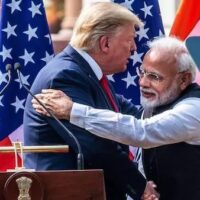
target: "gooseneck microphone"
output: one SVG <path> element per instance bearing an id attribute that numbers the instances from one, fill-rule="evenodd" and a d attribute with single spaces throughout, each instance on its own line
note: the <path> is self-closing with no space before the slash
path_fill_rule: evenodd
<path id="1" fill-rule="evenodd" d="M 78 140 L 70 130 L 66 127 L 64 125 L 48 108 L 33 94 L 23 82 L 21 78 L 20 71 L 20 67 L 21 69 L 20 63 L 15 63 L 14 66 L 14 68 L 17 72 L 19 79 L 19 80 L 21 84 L 30 95 L 44 108 L 47 112 L 65 131 L 74 141 L 76 145 L 78 150 L 77 159 L 77 169 L 80 170 L 84 169 L 84 159 L 82 151 L 80 144 Z"/>
<path id="2" fill-rule="evenodd" d="M 11 64 L 7 64 L 6 66 L 6 70 L 8 78 L 7 83 L 6 84 L 0 92 L 0 96 L 1 96 L 8 86 L 10 84 L 11 80 L 11 71 L 12 67 Z"/>

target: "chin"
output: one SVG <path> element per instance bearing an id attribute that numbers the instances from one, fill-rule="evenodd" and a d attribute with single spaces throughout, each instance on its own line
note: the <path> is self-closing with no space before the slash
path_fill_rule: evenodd
<path id="1" fill-rule="evenodd" d="M 156 107 L 158 103 L 157 99 L 147 98 L 141 97 L 141 105 L 145 108 L 152 108 Z"/>

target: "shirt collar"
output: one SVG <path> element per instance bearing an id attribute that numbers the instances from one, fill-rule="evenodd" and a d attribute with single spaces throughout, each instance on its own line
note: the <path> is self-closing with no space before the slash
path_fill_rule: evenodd
<path id="1" fill-rule="evenodd" d="M 74 48 L 88 63 L 98 79 L 99 80 L 102 78 L 103 74 L 103 73 L 100 67 L 96 62 L 87 52 L 80 49 L 78 49 Z"/>

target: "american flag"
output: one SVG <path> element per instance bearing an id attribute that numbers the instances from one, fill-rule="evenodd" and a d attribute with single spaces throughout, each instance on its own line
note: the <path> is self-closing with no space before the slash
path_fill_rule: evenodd
<path id="1" fill-rule="evenodd" d="M 140 104 L 139 95 L 140 97 L 138 82 L 138 78 L 136 74 L 136 68 L 140 66 L 143 58 L 147 50 L 148 50 L 147 43 L 153 39 L 160 36 L 164 35 L 164 31 L 161 17 L 159 5 L 157 0 L 113 0 L 113 2 L 117 3 L 127 8 L 135 14 L 141 19 L 144 24 L 144 27 L 137 30 L 137 36 L 135 39 L 137 46 L 137 51 L 130 57 L 128 65 L 127 71 L 109 76 L 109 80 L 113 83 L 116 93 L 121 94 L 126 98 L 133 102 L 136 106 Z"/>
<path id="2" fill-rule="evenodd" d="M 15 63 L 20 63 L 21 67 L 21 76 L 24 83 L 27 87 L 30 87 L 37 73 L 53 56 L 53 52 L 52 43 L 48 28 L 44 7 L 42 0 L 2 0 L 1 18 L 0 25 L 0 90 L 4 87 L 7 81 L 5 67 L 8 63 L 14 66 Z M 22 128 L 24 107 L 27 95 L 27 93 L 23 88 L 19 81 L 16 71 L 12 68 L 12 77 L 11 82 L 7 89 L 0 97 L 0 146 L 5 145 L 11 145 L 11 141 L 23 140 Z M 0 170 L 4 170 L 8 168 L 14 168 L 13 163 L 12 156 L 0 154 Z"/>
<path id="3" fill-rule="evenodd" d="M 137 47 L 137 51 L 130 57 L 129 62 L 127 66 L 127 70 L 125 72 L 112 75 L 108 76 L 109 79 L 112 83 L 115 89 L 116 93 L 123 95 L 126 98 L 136 105 L 140 106 L 140 94 L 138 82 L 138 77 L 136 73 L 136 68 L 139 67 L 142 63 L 143 58 L 145 54 L 148 50 L 147 46 L 148 42 L 156 38 L 164 35 L 164 30 L 161 17 L 160 11 L 159 4 L 157 0 L 111 0 L 115 3 L 117 3 L 125 7 L 131 11 L 139 17 L 144 24 L 144 26 L 136 31 L 137 35 L 135 39 Z M 130 151 L 134 155 L 134 159 L 137 163 L 141 157 L 140 149 L 130 146 Z"/>

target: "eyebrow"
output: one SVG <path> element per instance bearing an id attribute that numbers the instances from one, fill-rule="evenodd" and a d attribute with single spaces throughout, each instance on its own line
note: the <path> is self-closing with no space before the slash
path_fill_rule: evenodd
<path id="1" fill-rule="evenodd" d="M 145 68 L 141 66 L 140 68 L 145 71 L 149 73 L 156 74 L 160 76 L 164 76 L 166 75 L 161 74 L 157 71 L 148 71 L 144 69 Z"/>

